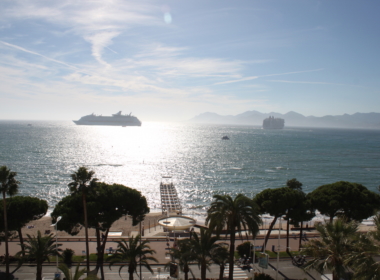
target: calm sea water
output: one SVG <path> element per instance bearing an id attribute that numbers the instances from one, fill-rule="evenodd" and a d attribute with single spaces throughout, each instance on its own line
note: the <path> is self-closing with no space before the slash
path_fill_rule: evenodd
<path id="1" fill-rule="evenodd" d="M 94 171 L 98 180 L 110 183 L 119 183 L 140 190 L 147 198 L 152 211 L 159 211 L 160 203 L 159 185 L 163 175 L 171 175 L 179 193 L 184 207 L 188 212 L 204 210 L 210 203 L 214 194 L 227 194 L 234 195 L 241 193 L 251 196 L 267 188 L 283 187 L 288 179 L 296 178 L 303 183 L 305 192 L 309 192 L 321 185 L 342 180 L 360 183 L 374 191 L 380 183 L 380 131 L 372 130 L 360 130 L 287 128 L 283 130 L 264 130 L 249 126 L 143 123 L 143 127 L 97 127 L 77 126 L 70 122 L 44 122 L 0 121 L 0 165 L 6 165 L 14 171 L 18 172 L 17 179 L 22 183 L 19 193 L 46 199 L 52 208 L 63 197 L 68 195 L 68 185 L 71 174 L 83 165 Z M 220 140 L 223 135 L 228 135 L 231 140 Z"/>

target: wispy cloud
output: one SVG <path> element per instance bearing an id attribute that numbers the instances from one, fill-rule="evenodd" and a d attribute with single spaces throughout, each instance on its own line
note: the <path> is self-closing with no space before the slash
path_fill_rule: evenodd
<path id="1" fill-rule="evenodd" d="M 112 40 L 122 33 L 136 26 L 158 25 L 163 24 L 155 14 L 158 8 L 156 5 L 152 4 L 130 1 L 115 0 L 111 1 L 55 1 L 49 2 L 45 1 L 15 0 L 12 5 L 4 9 L 0 14 L 4 19 L 9 18 L 18 18 L 23 20 L 32 19 L 42 20 L 64 28 L 69 32 L 80 36 L 92 44 L 92 54 L 97 61 L 105 66 L 109 66 L 102 58 L 102 50 L 112 44 Z"/>
<path id="2" fill-rule="evenodd" d="M 257 79 L 263 77 L 277 76 L 286 75 L 296 74 L 303 73 L 319 71 L 324 70 L 322 69 L 313 69 L 315 70 L 310 70 L 298 71 L 281 73 L 264 75 L 256 76 L 252 76 L 239 79 L 226 81 L 222 82 L 214 83 L 214 85 L 217 85 L 235 83 L 242 82 Z"/>
<path id="3" fill-rule="evenodd" d="M 277 76 L 286 75 L 297 74 L 304 73 L 315 72 L 324 70 L 323 68 L 319 68 L 319 69 L 308 70 L 298 71 L 289 72 L 273 74 L 264 75 L 258 76 L 260 77 L 264 77 Z"/>
<path id="4" fill-rule="evenodd" d="M 252 77 L 247 77 L 235 80 L 231 80 L 217 83 L 214 83 L 214 85 L 229 84 L 232 83 L 236 83 L 245 81 L 252 80 L 259 78 L 258 76 L 250 76 Z"/>
<path id="5" fill-rule="evenodd" d="M 319 82 L 303 81 L 299 81 L 281 80 L 268 80 L 266 81 L 273 82 L 282 83 L 299 84 L 311 84 L 328 85 L 334 85 L 343 86 L 347 86 L 354 87 L 352 86 L 358 87 L 362 87 L 364 86 L 349 84 L 334 83 L 324 82 Z"/>
<path id="6" fill-rule="evenodd" d="M 110 66 L 109 64 L 102 59 L 102 55 L 103 51 L 104 48 L 108 48 L 108 46 L 112 44 L 112 39 L 116 37 L 121 33 L 116 31 L 111 31 L 107 32 L 100 32 L 93 35 L 89 35 L 84 38 L 92 44 L 92 54 L 98 62 L 108 67 Z"/>
<path id="7" fill-rule="evenodd" d="M 76 67 L 61 61 L 48 57 L 33 51 L 31 51 L 22 47 L 12 44 L 2 41 L 0 41 L 3 45 L 16 49 L 20 51 L 24 52 L 38 56 L 39 56 L 47 60 L 63 65 L 73 69 L 78 70 L 78 68 Z"/>

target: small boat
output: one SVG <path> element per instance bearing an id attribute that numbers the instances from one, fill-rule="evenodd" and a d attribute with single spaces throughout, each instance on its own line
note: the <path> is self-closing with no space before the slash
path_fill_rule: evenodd
<path id="1" fill-rule="evenodd" d="M 31 126 L 33 125 L 29 123 L 28 125 L 27 123 L 27 126 Z"/>
<path id="2" fill-rule="evenodd" d="M 223 135 L 222 140 L 229 140 L 229 137 L 228 136 L 224 136 Z"/>

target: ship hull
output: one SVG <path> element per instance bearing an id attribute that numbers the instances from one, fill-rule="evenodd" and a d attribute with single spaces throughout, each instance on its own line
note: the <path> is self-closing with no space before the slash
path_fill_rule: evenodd
<path id="1" fill-rule="evenodd" d="M 141 123 L 116 123 L 106 122 L 108 123 L 102 122 L 92 122 L 76 121 L 72 121 L 77 125 L 85 125 L 102 126 L 141 126 Z"/>
<path id="2" fill-rule="evenodd" d="M 284 123 L 285 123 L 284 119 L 278 118 L 270 117 L 263 120 L 263 129 L 283 129 L 284 127 Z"/>
<path id="3" fill-rule="evenodd" d="M 85 116 L 80 119 L 76 121 L 72 121 L 77 125 L 81 125 L 102 126 L 123 126 L 121 127 L 128 126 L 141 126 L 141 122 L 137 117 L 130 115 L 132 114 L 126 115 L 121 115 L 121 111 L 117 112 L 119 113 L 114 114 L 111 116 L 98 116 L 93 114 Z"/>

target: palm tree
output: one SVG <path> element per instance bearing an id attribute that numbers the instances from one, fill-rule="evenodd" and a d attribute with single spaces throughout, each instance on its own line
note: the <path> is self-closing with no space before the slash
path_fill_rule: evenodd
<path id="1" fill-rule="evenodd" d="M 192 232 L 192 237 L 189 241 L 191 248 L 191 252 L 195 261 L 197 262 L 199 267 L 201 271 L 201 280 L 206 280 L 206 271 L 212 263 L 212 252 L 218 248 L 222 247 L 225 243 L 221 244 L 215 243 L 220 239 L 216 236 L 212 236 L 212 231 L 201 228 L 200 233 L 200 237 L 196 232 Z"/>
<path id="2" fill-rule="evenodd" d="M 375 261 L 374 257 L 378 256 L 380 249 L 379 243 L 376 237 L 373 232 L 367 232 L 369 233 L 359 234 L 355 241 L 354 248 L 350 253 L 346 255 L 345 262 L 353 271 L 353 279 L 360 280 L 380 280 L 380 262 Z"/>
<path id="3" fill-rule="evenodd" d="M 5 166 L 1 166 L 0 169 L 0 190 L 2 194 L 3 198 L 4 223 L 5 243 L 5 252 L 6 274 L 6 279 L 10 278 L 9 277 L 9 259 L 8 236 L 8 224 L 7 217 L 6 196 L 7 194 L 11 196 L 17 194 L 18 190 L 18 187 L 20 183 L 15 178 L 16 174 L 18 173 L 12 171 Z"/>
<path id="4" fill-rule="evenodd" d="M 324 224 L 319 224 L 315 226 L 320 235 L 321 238 L 310 240 L 301 251 L 305 254 L 313 257 L 313 259 L 305 264 L 304 269 L 314 269 L 322 273 L 327 269 L 331 271 L 333 275 L 333 280 L 337 280 L 341 278 L 345 279 L 347 274 L 350 272 L 349 263 L 354 261 L 352 258 L 350 261 L 349 257 L 355 250 L 357 243 L 358 236 L 357 232 L 358 228 L 358 223 L 353 221 L 352 222 L 348 222 L 342 219 L 338 219 L 338 220 Z"/>
<path id="5" fill-rule="evenodd" d="M 380 251 L 380 215 L 379 213 L 374 216 L 375 227 L 376 225 L 375 231 L 370 231 L 366 233 L 359 234 L 355 241 L 355 245 L 354 249 L 347 255 L 346 260 L 346 264 L 353 268 L 354 274 L 354 279 L 361 280 L 376 280 L 380 279 L 380 262 L 375 261 L 374 257 L 379 255 Z"/>
<path id="6" fill-rule="evenodd" d="M 194 262 L 194 257 L 191 251 L 192 248 L 190 243 L 190 239 L 185 239 L 183 240 L 178 240 L 177 243 L 177 247 L 170 248 L 170 254 L 173 260 L 177 262 L 180 269 L 184 272 L 184 276 L 185 280 L 188 280 L 188 274 L 190 271 L 190 267 L 188 266 Z M 166 266 L 166 267 L 170 267 L 171 262 L 169 262 Z"/>
<path id="7" fill-rule="evenodd" d="M 149 261 L 159 262 L 155 258 L 150 255 L 156 254 L 155 250 L 152 250 L 149 245 L 149 241 L 146 240 L 142 241 L 140 235 L 135 236 L 137 237 L 132 236 L 127 242 L 124 238 L 123 240 L 117 242 L 117 249 L 115 253 L 108 259 L 110 262 L 110 266 L 118 262 L 124 262 L 128 263 L 128 267 L 129 279 L 133 280 L 133 274 L 136 272 L 137 275 L 137 268 L 139 264 L 145 267 L 152 273 L 154 273 L 148 262 Z M 119 275 L 121 270 L 125 265 L 121 265 L 119 271 Z"/>
<path id="8" fill-rule="evenodd" d="M 88 231 L 87 206 L 86 197 L 89 190 L 94 187 L 98 179 L 93 177 L 95 173 L 94 171 L 88 171 L 87 168 L 82 166 L 78 169 L 79 170 L 71 175 L 73 182 L 69 183 L 68 185 L 72 194 L 77 193 L 82 193 L 82 199 L 84 215 L 85 236 L 86 246 L 87 271 L 88 272 L 90 271 L 89 260 L 90 260 L 89 255 Z"/>
<path id="9" fill-rule="evenodd" d="M 35 261 L 37 266 L 36 280 L 42 280 L 42 264 L 46 261 L 50 262 L 49 257 L 52 256 L 60 256 L 61 249 L 59 247 L 63 244 L 56 244 L 52 234 L 45 236 L 41 236 L 41 232 L 39 230 L 36 236 L 31 236 L 27 233 L 28 241 L 27 239 L 24 245 L 25 255 L 26 259 Z M 18 256 L 22 256 L 23 252 L 22 250 L 15 255 Z"/>
<path id="10" fill-rule="evenodd" d="M 226 226 L 230 239 L 229 264 L 230 262 L 229 271 L 229 279 L 232 280 L 233 276 L 235 244 L 236 232 L 239 232 L 243 230 L 247 230 L 255 236 L 259 230 L 259 226 L 262 222 L 258 214 L 258 211 L 255 202 L 242 194 L 238 194 L 234 199 L 227 195 L 214 195 L 214 199 L 208 211 L 208 215 L 206 219 L 206 223 L 209 224 L 210 229 L 215 230 L 219 235 L 225 225 Z"/>
<path id="11" fill-rule="evenodd" d="M 227 247 L 226 246 L 222 246 L 218 248 L 217 248 L 211 252 L 212 260 L 215 264 L 219 265 L 220 269 L 219 278 L 219 280 L 223 280 L 223 278 L 225 267 L 228 262 L 229 258 L 229 252 Z"/>
<path id="12" fill-rule="evenodd" d="M 78 263 L 78 264 L 75 271 L 74 275 L 72 275 L 71 271 L 66 264 L 62 263 L 60 263 L 58 267 L 63 273 L 65 277 L 66 280 L 79 280 L 81 276 L 83 276 L 86 272 L 86 270 L 84 269 L 79 270 L 80 263 Z"/>

